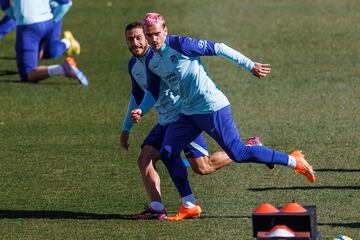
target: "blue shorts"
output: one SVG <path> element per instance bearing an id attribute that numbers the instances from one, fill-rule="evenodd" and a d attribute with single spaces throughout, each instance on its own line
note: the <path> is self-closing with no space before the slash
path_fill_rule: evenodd
<path id="1" fill-rule="evenodd" d="M 57 38 L 56 32 L 54 35 L 55 24 L 53 20 L 27 25 L 23 25 L 17 26 L 16 43 L 15 47 L 16 51 L 16 56 L 17 64 L 21 81 L 28 81 L 28 74 L 34 69 L 38 66 L 38 57 L 39 51 L 43 46 L 45 44 L 53 44 L 55 38 Z M 65 50 L 65 44 L 57 41 L 61 46 L 62 51 L 61 55 Z M 61 27 L 61 23 L 59 26 Z"/>
<path id="2" fill-rule="evenodd" d="M 208 151 L 208 147 L 204 138 L 202 134 L 199 134 L 191 143 L 186 145 L 183 149 L 184 153 L 187 158 L 195 158 L 205 156 L 209 156 Z M 145 145 L 149 145 L 160 151 L 164 138 L 164 137 L 169 126 L 170 125 L 165 125 L 165 126 L 158 124 L 156 124 L 154 128 L 153 128 L 145 139 L 141 147 Z"/>

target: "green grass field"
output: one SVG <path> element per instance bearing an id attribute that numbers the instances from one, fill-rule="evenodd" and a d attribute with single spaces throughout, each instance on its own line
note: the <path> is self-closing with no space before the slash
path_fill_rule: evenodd
<path id="1" fill-rule="evenodd" d="M 360 60 L 360 2 L 355 0 L 255 0 L 147 1 L 115 1 L 77 0 L 65 18 L 64 29 L 71 30 L 81 43 L 82 53 L 76 58 L 78 65 L 89 78 L 90 86 L 86 89 L 71 80 L 60 77 L 37 84 L 19 84 L 14 51 L 15 32 L 5 36 L 0 43 L 0 239 L 252 239 L 251 211 L 260 203 L 267 201 L 279 207 L 293 200 L 305 205 L 317 205 L 319 229 L 324 239 L 331 239 L 340 233 L 356 239 L 360 239 Z M 231 165 L 212 175 L 200 176 L 191 172 L 190 177 L 193 190 L 205 213 L 199 219 L 180 222 L 132 221 L 126 220 L 126 216 L 140 211 L 148 201 L 139 176 L 136 162 L 140 144 L 157 119 L 153 111 L 131 132 L 130 151 L 126 152 L 119 146 L 119 128 L 126 110 L 130 88 L 127 65 L 130 54 L 125 44 L 123 30 L 127 23 L 141 18 L 145 12 L 159 12 L 165 16 L 170 33 L 190 36 L 224 42 L 256 61 L 273 64 L 270 78 L 260 80 L 220 57 L 204 58 L 208 72 L 232 102 L 233 115 L 244 139 L 252 135 L 260 135 L 267 146 L 285 152 L 301 147 L 317 171 L 318 181 L 311 186 L 303 176 L 296 176 L 286 167 L 277 167 L 271 171 L 261 165 L 251 164 Z M 169 212 L 176 212 L 180 203 L 178 195 L 163 165 L 159 162 L 158 167 L 161 176 L 164 202 Z M 220 148 L 210 139 L 209 148 L 214 151 Z M 43 62 L 48 64 L 59 63 L 62 59 Z"/>

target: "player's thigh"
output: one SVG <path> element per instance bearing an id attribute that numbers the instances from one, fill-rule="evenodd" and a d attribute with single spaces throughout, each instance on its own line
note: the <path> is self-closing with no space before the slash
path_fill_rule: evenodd
<path id="1" fill-rule="evenodd" d="M 209 158 L 208 147 L 204 138 L 203 134 L 200 134 L 196 139 L 184 148 L 184 153 L 188 160 L 193 171 L 200 174 L 205 174 L 205 173 L 209 167 Z"/>
<path id="2" fill-rule="evenodd" d="M 156 124 L 144 140 L 142 145 L 141 148 L 141 152 L 139 156 L 139 164 L 142 164 L 142 166 L 146 166 L 152 162 L 154 163 L 158 160 L 160 159 L 160 149 L 168 126 L 164 126 L 159 124 Z"/>
<path id="3" fill-rule="evenodd" d="M 28 25 L 30 26 L 25 25 L 25 26 L 17 26 L 16 41 L 15 48 L 16 52 L 16 56 L 17 64 L 20 76 L 22 81 L 27 81 L 27 74 L 29 73 L 38 66 L 38 56 L 39 46 L 41 39 L 41 37 L 36 30 L 33 25 Z"/>
<path id="4" fill-rule="evenodd" d="M 231 114 L 231 110 L 230 105 L 221 109 L 210 114 L 205 114 L 202 116 L 195 116 L 193 120 L 196 124 L 202 126 L 202 129 L 214 139 L 222 148 L 229 156 L 233 160 L 238 158 L 238 152 L 244 147 L 244 143 L 241 141 L 240 134 L 233 119 Z"/>
<path id="5" fill-rule="evenodd" d="M 65 44 L 60 40 L 62 29 L 62 20 L 54 24 L 53 28 L 48 34 L 45 39 L 43 44 L 42 44 L 41 48 L 44 52 L 44 58 L 49 59 L 54 59 L 59 57 L 63 54 L 66 49 Z"/>
<path id="6" fill-rule="evenodd" d="M 189 144 L 197 138 L 202 131 L 201 129 L 197 127 L 191 122 L 187 116 L 181 115 L 179 119 L 175 123 L 170 124 L 166 132 L 161 150 L 161 154 L 166 153 L 174 154 L 178 154 Z"/>
<path id="7" fill-rule="evenodd" d="M 151 163 L 155 164 L 160 158 L 160 151 L 152 146 L 150 145 L 144 145 L 141 150 L 139 157 L 138 162 L 140 166 L 145 167 L 149 165 Z"/>

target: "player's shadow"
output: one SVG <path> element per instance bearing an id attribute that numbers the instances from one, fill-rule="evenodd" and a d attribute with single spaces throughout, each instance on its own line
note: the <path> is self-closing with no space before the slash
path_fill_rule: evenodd
<path id="1" fill-rule="evenodd" d="M 0 210 L 0 219 L 65 219 L 88 220 L 132 220 L 131 215 L 113 214 L 109 214 L 87 213 L 82 212 L 62 211 L 54 211 L 40 210 L 36 211 L 30 210 Z"/>
<path id="2" fill-rule="evenodd" d="M 321 169 L 317 169 L 314 171 L 319 172 L 340 172 L 344 173 L 349 172 L 349 173 L 356 172 L 360 172 L 360 169 L 334 169 L 325 168 Z"/>
<path id="3" fill-rule="evenodd" d="M 5 76 L 16 75 L 19 73 L 17 71 L 5 70 L 0 70 L 0 76 Z"/>
<path id="4" fill-rule="evenodd" d="M 322 226 L 324 225 L 333 227 L 337 227 L 352 228 L 360 228 L 360 222 L 354 222 L 350 223 L 318 223 L 318 225 Z"/>
<path id="5" fill-rule="evenodd" d="M 0 56 L 0 60 L 16 60 L 16 57 L 10 57 L 4 56 Z"/>
<path id="6" fill-rule="evenodd" d="M 203 213 L 204 214 L 199 217 L 201 219 L 251 219 L 251 217 L 250 216 L 240 215 L 217 215 L 219 216 L 215 215 L 207 215 Z"/>
<path id="7" fill-rule="evenodd" d="M 284 187 L 274 187 L 256 188 L 248 188 L 247 190 L 255 192 L 271 191 L 276 190 L 315 190 L 313 189 L 320 190 L 360 190 L 360 186 L 356 185 L 351 185 L 347 186 L 302 186 Z"/>

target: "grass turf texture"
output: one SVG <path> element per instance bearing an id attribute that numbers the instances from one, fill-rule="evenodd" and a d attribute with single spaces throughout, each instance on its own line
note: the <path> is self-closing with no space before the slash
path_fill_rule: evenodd
<path id="1" fill-rule="evenodd" d="M 260 203 L 266 201 L 278 206 L 294 200 L 304 205 L 317 205 L 319 229 L 324 239 L 330 239 L 341 233 L 355 238 L 360 236 L 360 178 L 360 149 L 360 94 L 359 79 L 360 3 L 354 0 L 304 1 L 235 1 L 113 1 L 111 5 L 106 1 L 78 0 L 64 20 L 64 30 L 71 30 L 81 43 L 82 53 L 76 60 L 89 79 L 91 85 L 86 89 L 71 81 L 60 77 L 38 84 L 19 84 L 13 47 L 16 33 L 10 34 L 0 41 L 0 236 L 4 239 L 252 239 L 251 210 Z M 148 221 L 128 221 L 125 216 L 138 212 L 148 201 L 139 176 L 136 161 L 140 144 L 157 119 L 153 111 L 131 132 L 130 151 L 121 150 L 118 141 L 118 130 L 126 109 L 130 87 L 127 71 L 127 62 L 130 55 L 125 44 L 123 30 L 127 23 L 140 18 L 149 11 L 157 11 L 165 16 L 171 33 L 225 42 L 256 61 L 272 64 L 272 75 L 264 80 L 255 79 L 250 74 L 221 58 L 203 58 L 209 72 L 232 102 L 233 115 L 243 137 L 259 135 L 268 147 L 287 152 L 301 146 L 318 173 L 318 182 L 310 186 L 302 176 L 296 176 L 288 168 L 278 167 L 271 171 L 264 166 L 252 164 L 232 165 L 212 175 L 200 176 L 190 173 L 193 190 L 204 211 L 201 219 L 184 221 L 179 223 Z M 164 201 L 169 211 L 174 212 L 178 209 L 179 199 L 163 165 L 159 163 Z M 219 149 L 211 139 L 209 145 L 211 150 Z M 44 61 L 49 65 L 63 60 Z"/>

